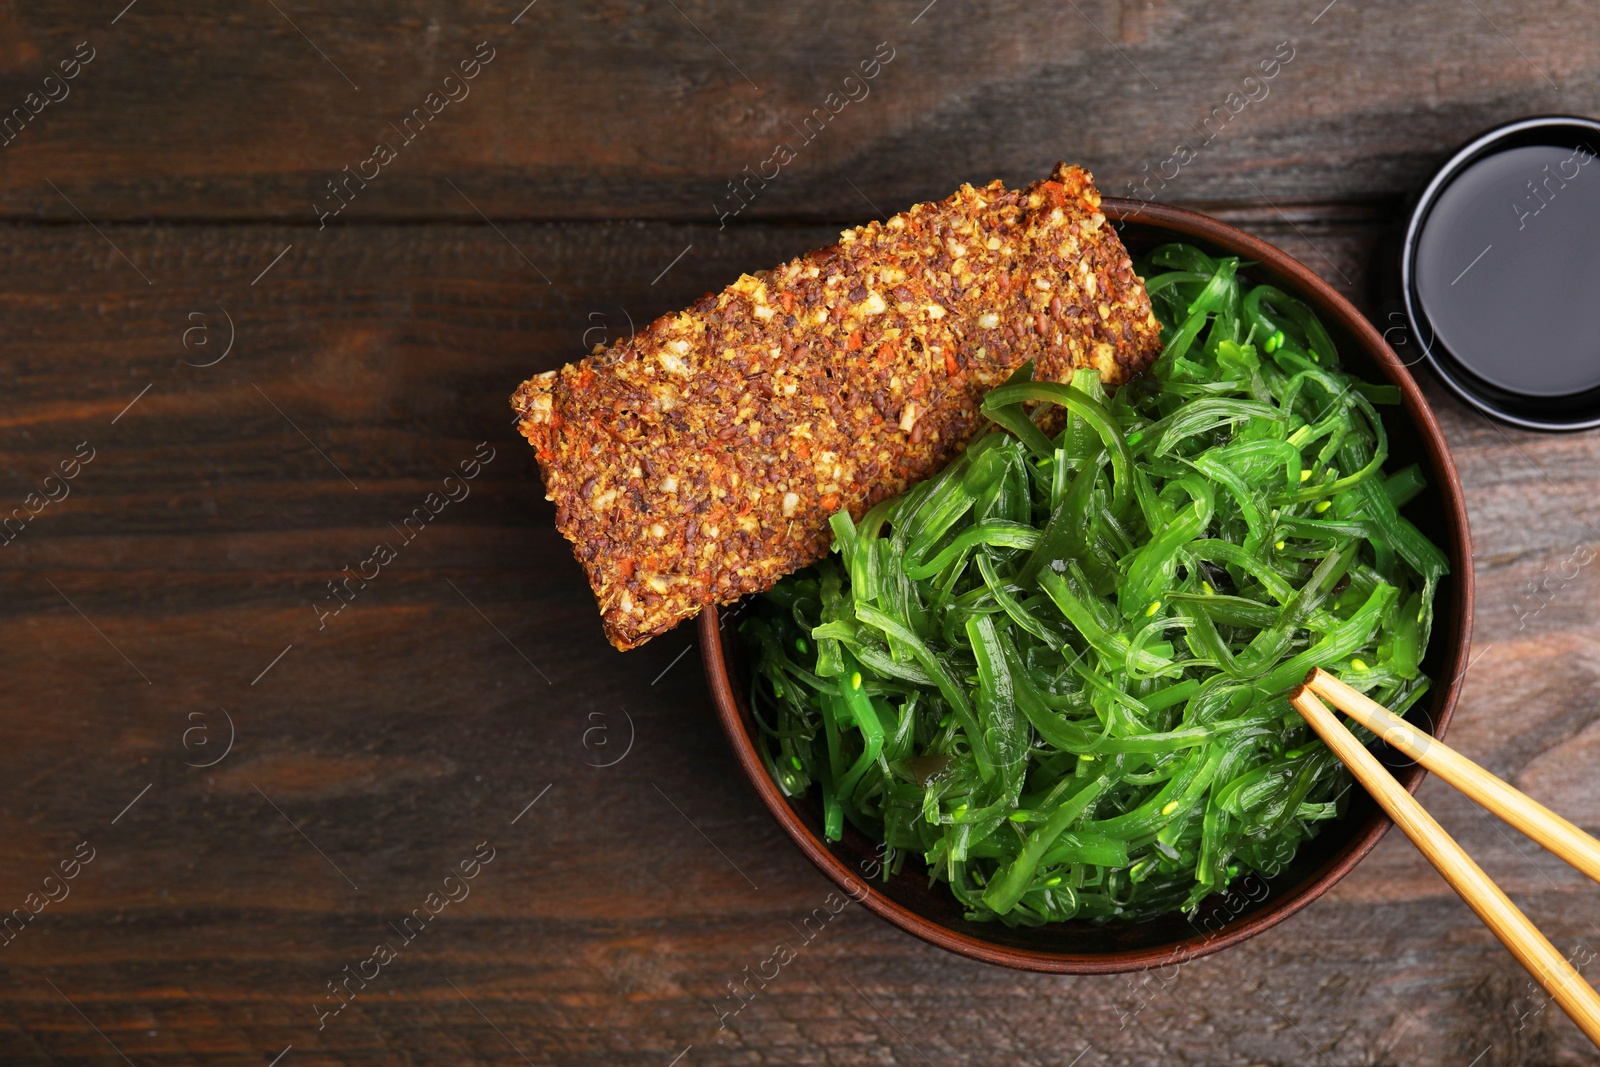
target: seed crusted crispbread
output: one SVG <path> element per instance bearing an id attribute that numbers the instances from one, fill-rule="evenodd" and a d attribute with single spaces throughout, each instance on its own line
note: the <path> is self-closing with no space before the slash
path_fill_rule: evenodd
<path id="1" fill-rule="evenodd" d="M 1065 381 L 1076 367 L 1097 367 L 1108 384 L 1142 373 L 1160 351 L 1160 327 L 1125 250 L 1101 212 L 1091 176 L 1080 168 L 1060 163 L 1050 177 L 1017 192 L 996 181 L 842 233 L 840 243 L 738 281 L 683 312 L 662 316 L 635 337 L 524 382 L 511 399 L 521 430 L 536 450 L 560 532 L 572 542 L 600 605 L 606 633 L 616 648 L 632 648 L 714 604 L 770 588 L 779 578 L 822 557 L 831 541 L 828 518 L 842 507 L 858 518 L 871 505 L 942 469 L 983 427 L 981 396 L 1031 358 L 1039 378 Z"/>

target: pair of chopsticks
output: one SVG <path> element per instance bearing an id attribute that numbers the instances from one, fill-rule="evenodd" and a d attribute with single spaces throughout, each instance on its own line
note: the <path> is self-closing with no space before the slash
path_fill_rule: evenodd
<path id="1" fill-rule="evenodd" d="M 1466 903 L 1594 1043 L 1600 1046 L 1600 996 L 1438 823 L 1317 697 L 1326 699 L 1392 747 L 1435 774 L 1596 881 L 1600 881 L 1600 842 L 1536 801 L 1318 667 L 1290 696 L 1291 703 Z"/>

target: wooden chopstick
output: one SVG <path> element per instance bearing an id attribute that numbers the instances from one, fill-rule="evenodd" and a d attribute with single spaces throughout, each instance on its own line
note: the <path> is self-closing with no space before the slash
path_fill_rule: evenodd
<path id="1" fill-rule="evenodd" d="M 1600 881 L 1600 841 L 1440 741 L 1430 737 L 1353 688 L 1319 668 L 1314 668 L 1303 684 L 1347 714 L 1391 746 L 1435 774 L 1596 881 Z"/>
<path id="2" fill-rule="evenodd" d="M 1301 685 L 1290 695 L 1290 702 L 1474 912 L 1595 1044 L 1600 1046 L 1600 997 L 1520 910 L 1362 744 L 1309 689 Z"/>

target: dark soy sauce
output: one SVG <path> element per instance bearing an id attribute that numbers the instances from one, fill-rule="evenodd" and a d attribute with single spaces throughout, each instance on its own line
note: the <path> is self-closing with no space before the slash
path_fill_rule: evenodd
<path id="1" fill-rule="evenodd" d="M 1533 397 L 1564 396 L 1600 387 L 1600 159 L 1594 158 L 1600 142 L 1590 149 L 1539 145 L 1510 148 L 1472 162 L 1440 193 L 1418 234 L 1415 257 L 1415 291 L 1435 337 L 1458 362 L 1486 381 L 1507 391 Z"/>

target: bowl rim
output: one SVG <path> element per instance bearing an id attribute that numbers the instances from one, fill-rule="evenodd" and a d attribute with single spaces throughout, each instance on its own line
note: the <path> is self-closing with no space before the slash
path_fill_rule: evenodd
<path id="1" fill-rule="evenodd" d="M 767 772 L 743 724 L 721 637 L 721 618 L 716 606 L 708 606 L 699 617 L 698 639 L 707 682 L 721 724 L 743 772 L 768 810 L 805 856 L 836 885 L 885 920 L 935 946 L 986 963 L 1015 969 L 1062 974 L 1110 974 L 1178 964 L 1231 947 L 1288 919 L 1332 888 L 1375 847 L 1393 823 L 1377 808 L 1359 833 L 1318 872 L 1278 895 L 1256 911 L 1209 934 L 1200 934 L 1164 945 L 1091 954 L 1033 950 L 990 942 L 942 925 L 907 908 L 883 894 L 827 849 L 792 809 Z M 1445 648 L 1446 663 L 1466 664 L 1471 641 L 1473 609 L 1472 547 L 1463 492 L 1442 432 L 1416 381 L 1377 330 L 1353 305 L 1311 270 L 1281 250 L 1222 221 L 1189 209 L 1107 196 L 1100 209 L 1113 223 L 1136 222 L 1166 228 L 1179 236 L 1195 238 L 1260 263 L 1289 278 L 1350 333 L 1402 392 L 1402 405 L 1435 469 L 1443 475 L 1439 489 L 1445 504 L 1458 627 L 1454 648 Z M 1454 712 L 1464 671 L 1457 670 L 1441 694 L 1432 734 L 1442 740 Z M 1407 791 L 1414 793 L 1425 775 L 1420 765 L 1395 772 Z"/>

